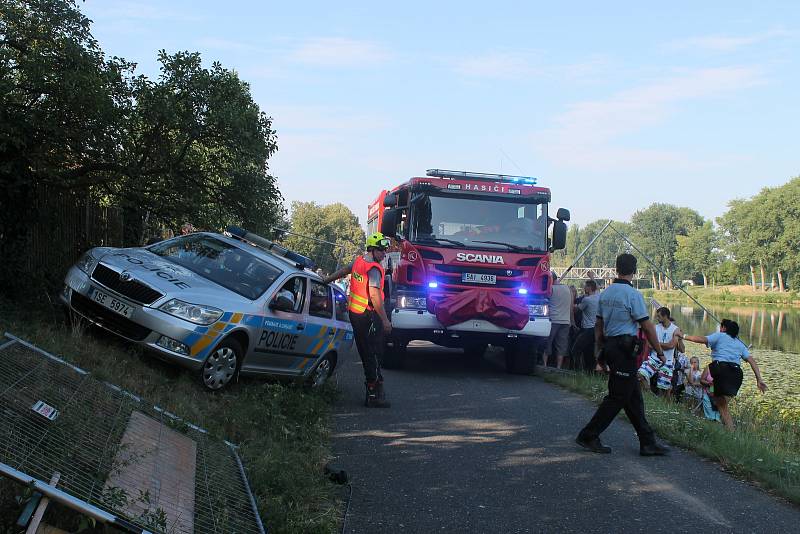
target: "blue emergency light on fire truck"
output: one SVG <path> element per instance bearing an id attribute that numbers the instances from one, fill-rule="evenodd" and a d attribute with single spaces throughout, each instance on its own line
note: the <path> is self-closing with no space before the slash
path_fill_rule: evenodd
<path id="1" fill-rule="evenodd" d="M 549 335 L 550 325 L 548 304 L 551 293 L 550 252 L 566 247 L 566 222 L 571 218 L 568 210 L 559 208 L 554 219 L 549 216 L 550 190 L 537 185 L 537 179 L 532 177 L 436 169 L 429 169 L 424 177 L 415 177 L 389 191 L 383 191 L 368 208 L 368 230 L 380 231 L 396 240 L 391 252 L 390 301 L 393 332 L 387 343 L 385 366 L 401 367 L 408 342 L 412 340 L 428 340 L 444 346 L 464 348 L 468 356 L 481 357 L 488 344 L 504 347 L 508 372 L 529 373 L 535 362 L 535 347 Z M 521 328 L 509 328 L 485 310 L 454 324 L 451 316 L 443 325 L 439 311 L 458 296 L 479 298 L 512 297 L 524 323 L 526 305 L 528 312 L 527 323 Z"/>

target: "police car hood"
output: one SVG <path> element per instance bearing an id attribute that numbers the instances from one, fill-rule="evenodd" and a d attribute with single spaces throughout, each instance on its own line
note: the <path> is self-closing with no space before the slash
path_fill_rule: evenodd
<path id="1" fill-rule="evenodd" d="M 111 249 L 99 259 L 101 263 L 120 273 L 125 272 L 129 273 L 132 278 L 172 298 L 176 298 L 197 304 L 205 304 L 214 305 L 213 298 L 235 298 L 239 295 L 188 269 L 141 248 L 128 248 L 126 249 Z"/>

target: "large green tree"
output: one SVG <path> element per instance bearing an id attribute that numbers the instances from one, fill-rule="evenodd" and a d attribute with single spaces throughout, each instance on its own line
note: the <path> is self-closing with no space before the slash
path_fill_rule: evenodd
<path id="1" fill-rule="evenodd" d="M 655 203 L 648 207 L 634 213 L 631 219 L 632 238 L 639 248 L 653 260 L 669 277 L 673 277 L 677 264 L 675 254 L 678 247 L 677 236 L 687 236 L 689 231 L 702 225 L 705 221 L 697 212 L 689 208 L 676 206 L 669 204 Z M 662 278 L 661 273 L 655 268 L 652 276 L 654 283 L 660 287 L 670 287 L 669 279 Z"/>
<path id="2" fill-rule="evenodd" d="M 0 0 L 0 205 L 0 255 L 5 259 L 0 274 L 0 286 L 12 286 L 24 261 L 30 228 L 45 215 L 32 208 L 37 198 L 59 196 L 85 201 L 87 197 L 124 208 L 128 244 L 139 244 L 144 219 L 174 225 L 186 219 L 199 227 L 216 228 L 235 222 L 261 233 L 283 220 L 282 198 L 266 164 L 277 147 L 270 120 L 253 101 L 248 84 L 216 62 L 206 69 L 197 53 L 158 54 L 162 72 L 156 81 L 134 73 L 134 66 L 121 58 L 107 58 L 90 32 L 90 21 L 80 13 L 75 0 Z"/>
<path id="3" fill-rule="evenodd" d="M 679 267 L 686 273 L 691 273 L 692 278 L 696 273 L 702 276 L 704 287 L 708 285 L 708 276 L 720 263 L 716 234 L 712 221 L 706 221 L 703 225 L 690 229 L 686 235 L 676 235 L 677 243 L 675 258 Z"/>
<path id="4" fill-rule="evenodd" d="M 322 206 L 312 202 L 302 202 L 294 201 L 291 206 L 290 225 L 290 232 L 283 242 L 290 248 L 314 259 L 323 271 L 331 273 L 339 267 L 352 261 L 359 252 L 364 250 L 365 235 L 356 216 L 345 205 L 338 203 Z"/>

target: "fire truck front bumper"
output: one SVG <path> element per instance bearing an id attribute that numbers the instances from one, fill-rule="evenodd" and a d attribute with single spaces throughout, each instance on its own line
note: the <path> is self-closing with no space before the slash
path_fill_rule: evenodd
<path id="1" fill-rule="evenodd" d="M 479 338 L 482 342 L 495 343 L 512 338 L 524 338 L 545 337 L 549 336 L 551 324 L 548 317 L 533 316 L 522 330 L 512 330 L 499 327 L 483 319 L 473 319 L 447 327 L 443 326 L 434 315 L 425 310 L 405 309 L 395 309 L 391 315 L 393 338 L 407 340 L 429 340 L 437 343 L 447 339 L 474 339 Z"/>

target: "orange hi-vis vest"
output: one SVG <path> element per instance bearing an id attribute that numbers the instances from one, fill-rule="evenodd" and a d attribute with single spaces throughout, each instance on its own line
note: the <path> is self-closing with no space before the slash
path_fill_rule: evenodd
<path id="1" fill-rule="evenodd" d="M 360 254 L 354 262 L 352 269 L 348 307 L 348 311 L 358 314 L 364 313 L 368 309 L 372 311 L 373 307 L 369 299 L 369 289 L 368 272 L 373 268 L 379 269 L 380 275 L 380 287 L 381 299 L 383 299 L 384 269 L 379 263 L 372 261 L 368 261 Z"/>

